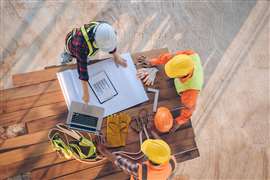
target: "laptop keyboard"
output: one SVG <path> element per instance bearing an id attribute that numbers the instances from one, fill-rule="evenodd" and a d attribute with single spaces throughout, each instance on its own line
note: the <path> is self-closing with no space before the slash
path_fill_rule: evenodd
<path id="1" fill-rule="evenodd" d="M 81 125 L 94 127 L 96 128 L 98 122 L 98 118 L 96 117 L 87 115 L 74 112 L 72 116 L 71 124 L 72 123 L 81 124 Z"/>

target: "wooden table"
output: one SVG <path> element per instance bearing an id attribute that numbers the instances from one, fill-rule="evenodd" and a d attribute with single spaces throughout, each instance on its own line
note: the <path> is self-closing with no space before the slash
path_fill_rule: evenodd
<path id="1" fill-rule="evenodd" d="M 64 68 L 73 68 L 74 64 L 69 66 L 48 68 L 44 70 L 33 72 L 15 75 L 13 77 L 14 88 L 4 90 L 0 91 L 1 98 L 0 109 L 0 126 L 7 126 L 22 122 L 25 123 L 28 132 L 24 135 L 8 139 L 0 144 L 0 179 L 14 176 L 19 174 L 28 172 L 32 179 L 50 179 L 54 178 L 61 179 L 90 179 L 94 178 L 107 179 L 125 179 L 129 177 L 115 167 L 110 162 L 106 160 L 93 164 L 86 164 L 80 163 L 74 160 L 67 160 L 59 156 L 52 149 L 48 140 L 47 136 L 49 129 L 59 122 L 65 122 L 67 114 L 67 109 L 60 87 L 56 78 L 56 72 Z M 172 135 L 166 135 L 162 136 L 171 146 L 173 152 L 176 156 L 178 162 L 181 162 L 198 157 L 199 154 L 194 137 L 195 137 L 191 122 Z M 165 106 L 171 109 L 179 107 L 179 98 L 176 93 L 174 88 L 173 81 L 164 75 L 163 67 L 159 67 L 160 71 L 157 76 L 157 80 L 153 88 L 158 88 L 160 93 L 158 106 Z M 129 130 L 127 145 L 123 150 L 129 150 L 134 151 L 139 149 L 139 137 L 133 130 Z M 150 101 L 124 111 L 132 116 L 137 115 L 140 109 L 145 108 L 151 110 L 154 97 L 154 93 L 148 93 Z M 168 49 L 158 49 L 145 52 L 132 54 L 133 60 L 142 55 L 151 58 L 168 51 Z"/>

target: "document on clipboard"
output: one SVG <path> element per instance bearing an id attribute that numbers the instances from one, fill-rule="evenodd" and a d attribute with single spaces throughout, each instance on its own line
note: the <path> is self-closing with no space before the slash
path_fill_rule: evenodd
<path id="1" fill-rule="evenodd" d="M 90 77 L 88 82 L 89 82 L 90 87 L 94 93 L 100 103 L 101 104 L 102 104 L 107 101 L 118 95 L 118 93 L 116 89 L 109 78 L 105 71 L 102 71 Z"/>

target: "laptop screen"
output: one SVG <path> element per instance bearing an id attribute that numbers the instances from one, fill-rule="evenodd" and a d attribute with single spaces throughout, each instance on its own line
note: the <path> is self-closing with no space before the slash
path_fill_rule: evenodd
<path id="1" fill-rule="evenodd" d="M 82 125 L 86 126 L 95 127 L 96 129 L 98 121 L 98 117 L 91 116 L 83 114 L 77 113 L 74 112 L 72 116 L 71 123 L 81 124 Z"/>

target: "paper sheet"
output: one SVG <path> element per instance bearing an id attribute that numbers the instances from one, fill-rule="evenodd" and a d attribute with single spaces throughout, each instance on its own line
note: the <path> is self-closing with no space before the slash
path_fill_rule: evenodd
<path id="1" fill-rule="evenodd" d="M 122 66 L 117 67 L 113 60 L 107 60 L 96 63 L 88 66 L 89 84 L 93 85 L 98 82 L 104 74 L 98 75 L 101 76 L 94 79 L 92 78 L 103 72 L 107 75 L 109 80 L 110 80 L 111 84 L 107 81 L 102 83 L 95 87 L 97 91 L 103 91 L 99 93 L 104 93 L 103 99 L 98 99 L 92 88 L 89 88 L 90 94 L 90 105 L 94 105 L 99 106 L 105 108 L 105 113 L 104 117 L 126 109 L 132 107 L 136 105 L 144 102 L 148 100 L 148 98 L 141 81 L 137 79 L 136 74 L 136 69 L 131 57 L 129 53 L 127 53 L 122 55 L 123 58 L 127 60 L 128 68 L 120 67 Z M 77 70 L 67 70 L 62 72 L 57 73 L 57 76 L 68 107 L 68 109 L 72 101 L 82 102 L 82 89 L 80 80 L 78 79 L 78 75 Z M 104 91 L 107 86 L 111 88 L 112 85 L 116 90 L 108 90 Z"/>

